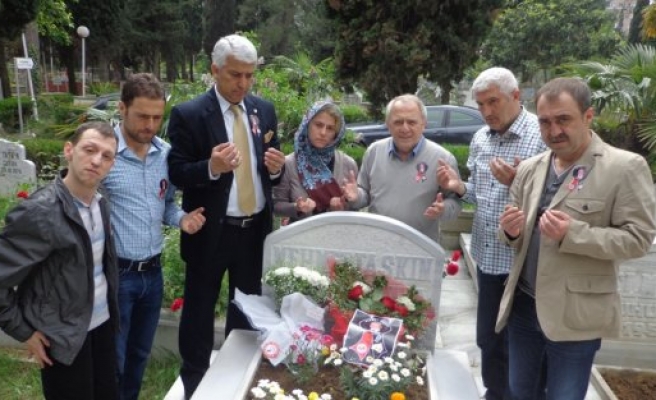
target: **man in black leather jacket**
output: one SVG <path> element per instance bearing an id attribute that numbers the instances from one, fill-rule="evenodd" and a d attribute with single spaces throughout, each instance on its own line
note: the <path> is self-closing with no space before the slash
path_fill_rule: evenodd
<path id="1" fill-rule="evenodd" d="M 117 274 L 116 257 L 110 224 L 107 202 L 96 190 L 113 165 L 117 144 L 113 130 L 108 123 L 90 122 L 81 125 L 63 149 L 69 167 L 52 182 L 24 200 L 6 216 L 6 226 L 0 234 L 0 328 L 15 339 L 25 343 L 29 352 L 41 368 L 43 392 L 46 399 L 113 400 L 117 398 L 115 347 L 114 336 L 118 328 L 116 293 Z"/>

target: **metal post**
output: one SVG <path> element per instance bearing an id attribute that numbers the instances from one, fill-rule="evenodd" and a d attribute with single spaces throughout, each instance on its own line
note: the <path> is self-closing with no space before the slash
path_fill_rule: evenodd
<path id="1" fill-rule="evenodd" d="M 35 98 L 34 91 L 31 74 L 31 69 L 27 69 L 26 71 L 28 83 L 28 87 L 30 92 L 31 100 L 33 104 L 33 115 L 35 120 L 37 121 L 39 120 L 38 116 L 38 112 L 37 103 Z M 25 33 L 22 33 L 22 40 L 24 52 L 24 57 L 29 59 L 29 56 L 27 48 L 26 39 Z"/>
<path id="2" fill-rule="evenodd" d="M 77 28 L 77 34 L 81 37 L 82 53 L 82 96 L 84 97 L 86 94 L 86 80 L 85 45 L 85 41 L 86 37 L 88 37 L 90 33 L 89 29 L 85 26 L 82 25 Z"/>

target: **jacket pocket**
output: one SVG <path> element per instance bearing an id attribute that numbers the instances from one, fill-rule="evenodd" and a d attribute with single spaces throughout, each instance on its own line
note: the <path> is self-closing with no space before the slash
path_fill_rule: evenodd
<path id="1" fill-rule="evenodd" d="M 616 317 L 614 304 L 617 300 L 618 285 L 615 276 L 581 275 L 571 276 L 567 279 L 566 295 L 566 301 L 564 313 L 564 323 L 568 327 L 575 330 L 597 330 L 605 328 L 611 325 Z"/>
<path id="2" fill-rule="evenodd" d="M 597 199 L 581 198 L 568 198 L 565 202 L 566 211 L 572 218 L 586 222 L 590 225 L 597 226 L 602 223 L 603 210 L 605 209 L 606 205 L 603 201 Z"/>

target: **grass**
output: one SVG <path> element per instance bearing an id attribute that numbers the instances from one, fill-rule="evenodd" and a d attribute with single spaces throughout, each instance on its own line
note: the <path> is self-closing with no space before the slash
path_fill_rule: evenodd
<path id="1" fill-rule="evenodd" d="M 0 348 L 0 400 L 42 400 L 41 383 L 39 369 L 35 363 L 26 361 L 25 351 L 6 348 Z M 142 386 L 140 398 L 150 400 L 163 399 L 165 395 L 175 380 L 178 374 L 180 362 L 176 355 L 172 354 L 158 359 L 151 359 L 147 367 Z"/>

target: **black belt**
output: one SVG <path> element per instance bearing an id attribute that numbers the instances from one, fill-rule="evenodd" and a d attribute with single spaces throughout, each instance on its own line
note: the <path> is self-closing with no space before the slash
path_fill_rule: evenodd
<path id="1" fill-rule="evenodd" d="M 251 216 L 245 217 L 239 217 L 225 216 L 222 222 L 228 225 L 235 226 L 242 228 L 249 228 L 253 226 L 259 222 L 263 217 L 264 212 L 262 211 L 258 213 Z"/>
<path id="2" fill-rule="evenodd" d="M 118 258 L 118 263 L 119 269 L 124 270 L 138 272 L 142 272 L 150 270 L 161 267 L 160 260 L 161 253 L 147 259 L 138 261 L 137 260 L 133 260 Z"/>

